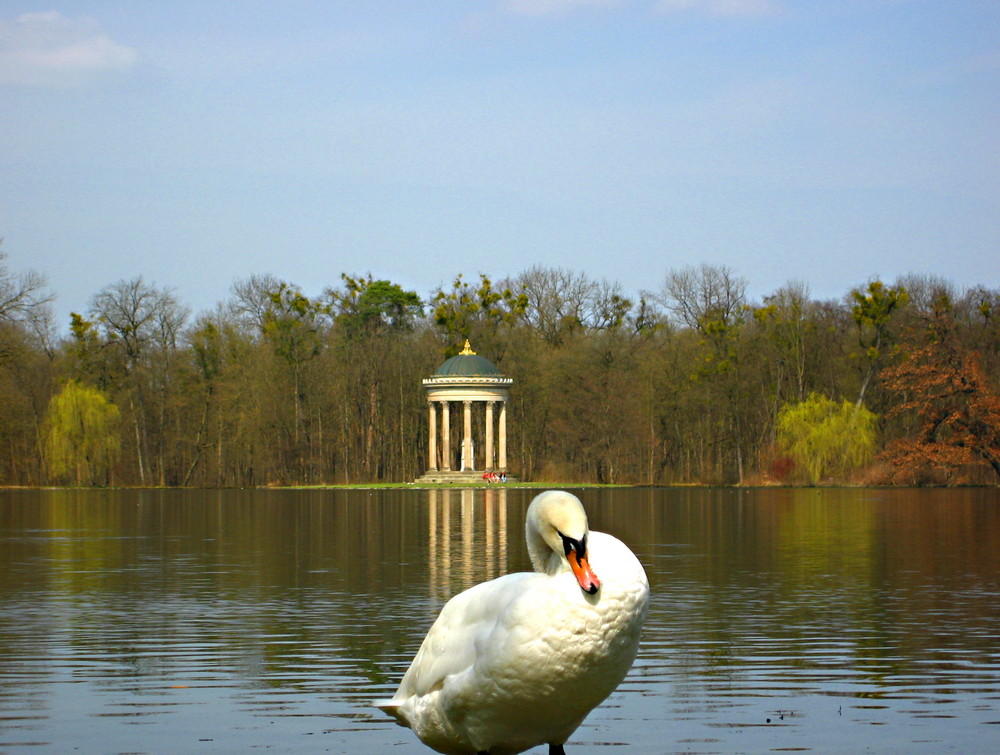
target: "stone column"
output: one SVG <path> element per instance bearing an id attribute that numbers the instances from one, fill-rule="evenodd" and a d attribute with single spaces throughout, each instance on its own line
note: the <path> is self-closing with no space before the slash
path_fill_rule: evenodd
<path id="1" fill-rule="evenodd" d="M 494 401 L 487 401 L 485 409 L 485 453 L 484 470 L 490 470 L 494 469 L 494 420 L 493 415 L 494 405 Z"/>
<path id="2" fill-rule="evenodd" d="M 499 418 L 499 452 L 498 467 L 502 470 L 506 470 L 507 466 L 507 454 L 506 407 L 506 400 L 501 402 Z"/>
<path id="3" fill-rule="evenodd" d="M 432 400 L 428 402 L 429 416 L 428 414 L 429 424 L 428 449 L 429 456 L 428 471 L 438 471 L 437 452 L 437 412 L 435 404 Z"/>
<path id="4" fill-rule="evenodd" d="M 474 466 L 472 455 L 471 401 L 463 401 L 464 426 L 463 429 L 463 466 L 462 471 L 473 470 Z"/>
<path id="5" fill-rule="evenodd" d="M 450 426 L 450 419 L 449 402 L 443 400 L 442 405 L 442 471 L 446 472 L 451 471 Z"/>

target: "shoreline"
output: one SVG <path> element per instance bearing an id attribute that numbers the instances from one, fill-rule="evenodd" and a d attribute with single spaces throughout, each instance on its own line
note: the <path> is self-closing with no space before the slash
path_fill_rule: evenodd
<path id="1" fill-rule="evenodd" d="M 141 486 L 135 485 L 113 486 L 0 485 L 0 491 L 70 491 L 74 490 L 97 491 L 167 490 L 186 491 L 230 490 L 266 490 L 283 491 L 306 490 L 356 490 L 395 489 L 404 490 L 515 489 L 547 489 L 558 488 L 591 489 L 738 489 L 746 490 L 783 489 L 793 490 L 804 489 L 822 490 L 827 489 L 927 489 L 1000 488 L 1000 485 L 978 484 L 928 484 L 888 485 L 845 483 L 813 484 L 760 484 L 686 483 L 664 484 L 629 483 L 596 483 L 561 481 L 546 482 L 486 483 L 356 483 L 301 485 L 266 485 L 235 487 L 189 486 Z"/>

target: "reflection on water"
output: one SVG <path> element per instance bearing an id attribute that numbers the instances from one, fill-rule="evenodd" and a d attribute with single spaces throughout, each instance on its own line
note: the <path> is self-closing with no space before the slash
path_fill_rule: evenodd
<path id="1" fill-rule="evenodd" d="M 459 490 L 437 489 L 426 491 L 429 504 L 426 537 L 428 548 L 425 558 L 429 584 L 434 595 L 443 600 L 479 582 L 495 578 L 511 571 L 508 562 L 508 548 L 512 546 L 516 550 L 523 540 L 523 523 L 516 522 L 513 529 L 508 528 L 507 502 L 508 490 L 503 488 L 480 490 L 467 489 Z M 453 510 L 458 520 L 453 522 Z M 511 532 L 514 537 L 509 542 Z"/>
<path id="2" fill-rule="evenodd" d="M 370 707 L 370 700 L 390 694 L 443 600 L 474 583 L 529 566 L 523 542 L 523 516 L 534 491 L 498 488 L 472 491 L 7 491 L 0 493 L 0 752 L 166 753 L 187 752 L 426 752 L 413 736 Z M 641 753 L 818 752 L 974 753 L 995 751 L 1000 731 L 1000 492 L 993 490 L 841 490 L 628 489 L 579 491 L 595 528 L 615 533 L 631 545 L 649 572 L 654 595 L 640 656 L 625 684 L 578 730 L 569 752 L 578 755 L 622 747 Z"/>

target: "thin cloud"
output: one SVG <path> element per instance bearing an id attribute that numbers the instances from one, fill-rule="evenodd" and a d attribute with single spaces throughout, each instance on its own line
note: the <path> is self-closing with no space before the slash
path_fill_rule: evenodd
<path id="1" fill-rule="evenodd" d="M 776 0 L 658 0 L 655 7 L 662 12 L 694 12 L 716 17 L 753 17 L 771 15 L 782 10 L 782 5 Z"/>
<path id="2" fill-rule="evenodd" d="M 623 4 L 623 0 L 507 0 L 503 7 L 508 11 L 517 14 L 535 16 L 546 16 L 563 15 L 582 10 L 598 10 L 617 7 Z"/>
<path id="3" fill-rule="evenodd" d="M 84 17 L 70 19 L 56 11 L 38 13 L 23 14 L 12 21 L 0 20 L 0 83 L 33 86 L 52 86 L 57 87 L 78 86 L 101 74 L 129 69 L 138 61 L 137 50 L 115 43 L 95 20 Z"/>
<path id="4" fill-rule="evenodd" d="M 785 9 L 781 0 L 655 0 L 642 2 L 638 0 L 505 0 L 500 7 L 505 11 L 512 14 L 538 17 L 547 16 L 563 16 L 582 11 L 613 10 L 630 6 L 649 8 L 662 13 L 692 12 L 711 17 L 755 17 L 772 15 Z"/>

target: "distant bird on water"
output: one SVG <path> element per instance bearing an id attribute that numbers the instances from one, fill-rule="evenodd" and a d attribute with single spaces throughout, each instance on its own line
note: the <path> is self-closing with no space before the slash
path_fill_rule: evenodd
<path id="1" fill-rule="evenodd" d="M 565 491 L 546 491 L 535 498 L 527 510 L 526 540 L 534 572 L 510 574 L 473 587 L 449 599 L 427 634 L 393 698 L 375 704 L 412 729 L 427 746 L 447 755 L 514 755 L 540 744 L 549 744 L 549 755 L 564 755 L 564 744 L 593 708 L 610 695 L 626 675 L 636 655 L 649 597 L 648 581 L 640 562 L 626 545 L 611 535 L 589 531 L 586 513 L 579 499 Z"/>

